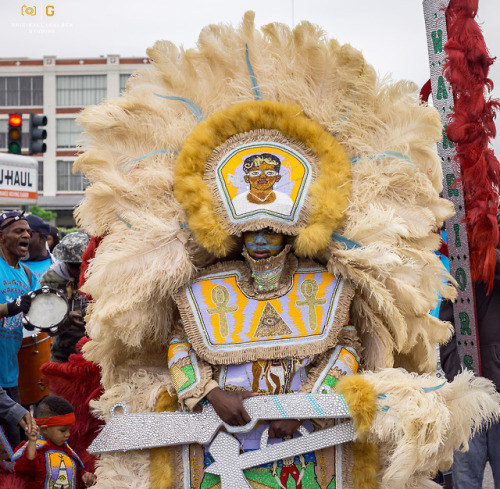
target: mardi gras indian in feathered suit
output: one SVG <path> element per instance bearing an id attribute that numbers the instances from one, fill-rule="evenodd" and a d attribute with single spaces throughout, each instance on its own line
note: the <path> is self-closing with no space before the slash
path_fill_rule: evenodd
<path id="1" fill-rule="evenodd" d="M 435 377 L 435 345 L 450 338 L 449 326 L 426 314 L 436 305 L 438 289 L 445 298 L 455 294 L 434 251 L 439 245 L 438 229 L 453 212 L 452 204 L 440 198 L 442 173 L 433 145 L 442 136 L 438 112 L 419 102 L 414 84 L 379 79 L 358 50 L 328 39 L 320 29 L 306 22 L 292 30 L 277 23 L 255 30 L 252 13 L 246 14 L 240 27 L 210 26 L 201 32 L 196 49 L 182 50 L 163 40 L 147 51 L 153 64 L 133 74 L 122 97 L 85 110 L 78 118 L 87 135 L 87 147 L 74 166 L 92 182 L 77 212 L 78 223 L 94 236 L 104 237 L 89 268 L 85 291 L 93 297 L 87 328 L 92 340 L 84 348 L 86 358 L 100 365 L 105 393 L 92 407 L 106 419 L 113 403 L 126 402 L 131 412 L 194 410 L 209 401 L 230 425 L 248 421 L 240 400 L 251 392 L 261 395 L 292 392 L 343 393 L 356 430 L 356 441 L 270 463 L 245 472 L 251 488 L 400 488 L 433 487 L 429 477 L 452 460 L 452 454 L 483 421 L 499 415 L 491 384 L 466 374 L 450 385 Z M 103 454 L 98 464 L 96 488 L 220 488 L 219 477 L 203 472 L 212 461 L 208 448 L 195 445 Z M 243 451 L 258 448 L 260 434 L 265 427 L 274 438 L 293 437 L 300 421 L 280 420 L 261 424 L 239 438 Z M 310 430 L 325 428 L 320 422 L 304 421 Z"/>

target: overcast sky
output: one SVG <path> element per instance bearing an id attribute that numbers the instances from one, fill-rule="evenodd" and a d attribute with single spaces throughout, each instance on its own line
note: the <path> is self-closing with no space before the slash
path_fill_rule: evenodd
<path id="1" fill-rule="evenodd" d="M 255 10 L 257 26 L 277 21 L 291 25 L 307 20 L 323 27 L 329 36 L 358 48 L 381 75 L 392 74 L 395 79 L 411 79 L 420 86 L 429 78 L 429 73 L 422 0 L 174 0 L 139 0 L 133 3 L 120 0 L 0 0 L 0 58 L 21 57 L 40 58 L 45 55 L 55 55 L 59 57 L 97 57 L 101 55 L 118 54 L 122 56 L 144 56 L 147 48 L 160 39 L 167 39 L 187 48 L 195 46 L 199 31 L 207 24 L 223 22 L 237 25 L 246 10 Z M 479 0 L 478 20 L 481 24 L 488 48 L 493 56 L 500 56 L 500 0 Z M 500 98 L 500 60 L 491 68 L 490 75 L 496 85 L 494 95 Z M 25 15 L 27 7 L 36 7 L 36 16 Z M 500 157 L 500 137 L 493 146 Z"/>

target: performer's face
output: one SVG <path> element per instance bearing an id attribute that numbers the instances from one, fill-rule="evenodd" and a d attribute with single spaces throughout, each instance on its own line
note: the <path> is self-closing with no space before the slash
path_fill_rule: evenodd
<path id="1" fill-rule="evenodd" d="M 275 183 L 279 181 L 281 177 L 275 169 L 275 165 L 271 164 L 264 160 L 265 161 L 261 165 L 252 167 L 252 168 L 244 178 L 247 183 L 249 183 L 251 189 L 262 191 L 272 189 Z"/>
<path id="2" fill-rule="evenodd" d="M 245 247 L 249 255 L 255 260 L 267 259 L 269 257 L 278 255 L 285 248 L 285 236 L 280 233 L 275 233 L 267 228 L 259 231 L 248 231 L 243 234 Z"/>

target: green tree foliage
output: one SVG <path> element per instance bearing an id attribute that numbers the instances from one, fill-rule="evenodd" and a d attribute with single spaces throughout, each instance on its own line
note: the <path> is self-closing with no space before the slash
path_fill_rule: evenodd
<path id="1" fill-rule="evenodd" d="M 57 217 L 57 213 L 47 210 L 44 209 L 36 205 L 32 205 L 29 210 L 32 214 L 37 216 L 44 220 L 44 221 L 48 222 Z"/>

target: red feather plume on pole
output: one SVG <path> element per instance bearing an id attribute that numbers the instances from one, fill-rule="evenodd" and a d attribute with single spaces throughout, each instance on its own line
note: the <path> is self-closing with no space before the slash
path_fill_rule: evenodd
<path id="1" fill-rule="evenodd" d="M 495 248 L 499 239 L 499 231 L 496 217 L 499 198 L 500 176 L 500 165 L 492 149 L 489 148 L 490 139 L 495 137 L 496 130 L 494 121 L 500 102 L 484 96 L 493 89 L 493 82 L 488 77 L 489 68 L 495 60 L 489 54 L 480 28 L 475 20 L 478 7 L 478 0 L 450 0 L 446 13 L 448 33 L 448 41 L 445 46 L 447 61 L 445 68 L 445 76 L 451 85 L 454 96 L 454 108 L 453 119 L 447 126 L 447 137 L 456 144 L 456 158 L 460 164 L 465 206 L 465 219 L 469 240 L 472 281 L 481 280 L 487 284 L 489 292 L 492 288 L 496 261 Z"/>

